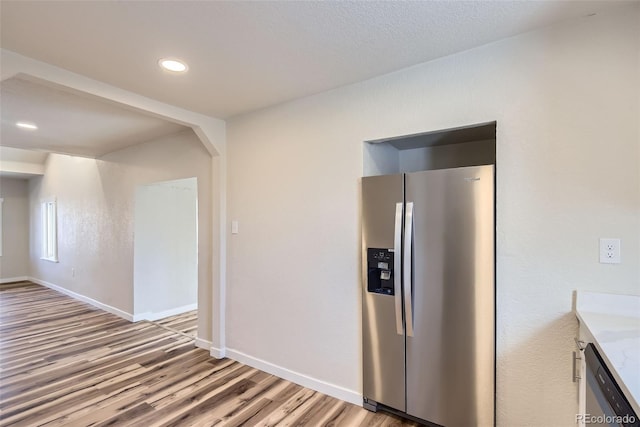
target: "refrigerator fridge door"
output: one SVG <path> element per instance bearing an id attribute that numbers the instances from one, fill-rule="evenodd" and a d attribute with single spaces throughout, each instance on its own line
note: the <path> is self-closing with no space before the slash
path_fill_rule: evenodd
<path id="1" fill-rule="evenodd" d="M 412 240 L 412 244 L 404 244 L 413 253 L 404 255 L 413 259 L 412 278 L 404 281 L 405 290 L 412 289 L 412 299 L 407 301 L 412 318 L 406 320 L 413 332 L 407 336 L 407 413 L 425 420 L 449 427 L 494 426 L 494 178 L 493 165 L 428 171 L 406 174 L 406 204 L 413 203 L 413 233 L 404 237 Z"/>
<path id="2" fill-rule="evenodd" d="M 369 277 L 370 271 L 363 271 L 363 397 L 405 412 L 405 360 L 404 347 L 405 343 L 402 314 L 401 269 L 401 240 L 402 234 L 404 179 L 403 175 L 364 177 L 362 183 L 363 235 L 363 266 L 377 274 L 375 261 L 368 260 L 368 255 L 376 256 L 390 250 L 394 257 L 392 265 L 381 264 L 392 270 L 393 284 L 389 289 L 389 293 L 376 293 L 377 286 L 369 284 L 377 277 Z M 380 272 L 389 271 L 381 268 Z"/>

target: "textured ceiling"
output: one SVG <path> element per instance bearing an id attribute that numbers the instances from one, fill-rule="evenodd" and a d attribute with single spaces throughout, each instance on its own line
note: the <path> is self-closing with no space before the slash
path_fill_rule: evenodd
<path id="1" fill-rule="evenodd" d="M 187 129 L 183 126 L 165 121 L 99 98 L 76 92 L 69 89 L 49 85 L 35 80 L 16 77 L 2 81 L 0 92 L 0 111 L 2 111 L 0 133 L 2 146 L 62 153 L 88 157 L 98 157 L 107 153 Z M 19 121 L 28 121 L 36 123 L 39 128 L 34 131 L 21 129 L 14 125 Z M 5 160 L 5 152 L 0 152 Z"/>
<path id="2" fill-rule="evenodd" d="M 382 1 L 306 2 L 187 1 L 1 1 L 1 46 L 7 49 L 163 102 L 219 118 L 224 118 L 369 78 L 551 24 L 567 18 L 587 15 L 620 3 L 615 1 Z M 181 57 L 189 63 L 190 73 L 180 76 L 160 72 L 156 60 L 166 56 Z"/>

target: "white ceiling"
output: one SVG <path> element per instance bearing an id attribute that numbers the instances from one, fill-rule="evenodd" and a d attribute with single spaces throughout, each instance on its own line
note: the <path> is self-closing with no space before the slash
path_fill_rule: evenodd
<path id="1" fill-rule="evenodd" d="M 32 79 L 16 76 L 3 81 L 0 87 L 0 99 L 1 123 L 0 132 L 2 146 L 61 153 L 87 157 L 99 157 L 107 153 L 133 145 L 149 141 L 159 137 L 183 131 L 187 128 L 87 94 L 56 86 Z M 39 130 L 23 130 L 14 124 L 19 121 L 27 121 L 37 123 Z M 4 152 L 0 152 L 4 161 Z"/>
<path id="2" fill-rule="evenodd" d="M 324 1 L 31 1 L 1 1 L 1 47 L 163 102 L 219 118 L 224 118 L 369 78 L 551 24 L 571 17 L 584 16 L 621 3 L 614 1 Z M 156 60 L 166 56 L 181 57 L 189 63 L 190 71 L 181 77 L 159 71 Z"/>

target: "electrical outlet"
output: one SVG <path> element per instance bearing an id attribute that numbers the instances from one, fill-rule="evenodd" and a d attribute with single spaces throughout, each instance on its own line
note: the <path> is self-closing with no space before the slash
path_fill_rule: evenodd
<path id="1" fill-rule="evenodd" d="M 620 239 L 610 238 L 600 238 L 600 263 L 616 264 L 621 263 L 621 244 Z"/>

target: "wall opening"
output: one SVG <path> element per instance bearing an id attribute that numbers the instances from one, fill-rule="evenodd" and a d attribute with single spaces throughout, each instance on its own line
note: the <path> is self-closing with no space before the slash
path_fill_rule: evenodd
<path id="1" fill-rule="evenodd" d="M 414 172 L 438 169 L 496 164 L 496 122 L 486 123 L 409 135 L 388 138 L 364 142 L 364 164 L 363 176 L 372 176 Z"/>
<path id="2" fill-rule="evenodd" d="M 140 186 L 136 189 L 134 215 L 134 319 L 156 320 L 196 310 L 198 297 L 198 216 L 197 177 L 185 179 L 161 182 Z"/>

